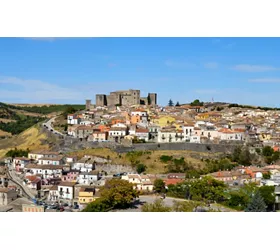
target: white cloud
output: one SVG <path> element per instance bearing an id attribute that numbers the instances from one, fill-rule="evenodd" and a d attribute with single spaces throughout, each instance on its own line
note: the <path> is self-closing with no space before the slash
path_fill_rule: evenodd
<path id="1" fill-rule="evenodd" d="M 209 63 L 205 63 L 204 66 L 206 68 L 210 69 L 214 69 L 218 68 L 218 63 L 214 62 L 207 62 Z"/>
<path id="2" fill-rule="evenodd" d="M 188 68 L 195 67 L 196 65 L 196 64 L 183 61 L 175 61 L 171 60 L 167 60 L 164 62 L 166 66 L 174 68 Z"/>
<path id="3" fill-rule="evenodd" d="M 259 83 L 280 83 L 280 78 L 259 78 L 257 79 L 251 79 L 247 80 L 250 82 Z"/>
<path id="4" fill-rule="evenodd" d="M 23 100 L 41 103 L 41 102 L 52 101 L 56 102 L 57 101 L 68 101 L 73 102 L 83 100 L 83 94 L 78 91 L 74 88 L 66 87 L 68 88 L 58 86 L 54 84 L 48 83 L 38 80 L 33 80 L 29 79 L 27 80 L 14 77 L 0 77 L 0 94 L 2 98 L 23 101 Z M 6 90 L 1 86 L 5 85 L 10 87 L 12 86 L 14 90 Z"/>
<path id="5" fill-rule="evenodd" d="M 272 66 L 260 65 L 255 65 L 243 64 L 239 64 L 241 65 L 236 65 L 233 67 L 231 68 L 234 70 L 244 72 L 264 72 L 278 70 L 278 68 Z"/>

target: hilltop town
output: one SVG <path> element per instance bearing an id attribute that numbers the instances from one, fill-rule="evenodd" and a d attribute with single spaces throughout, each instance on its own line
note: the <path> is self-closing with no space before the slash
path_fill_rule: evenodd
<path id="1" fill-rule="evenodd" d="M 251 195 L 257 190 L 261 195 L 263 210 L 274 211 L 279 210 L 280 160 L 280 125 L 280 110 L 274 108 L 246 106 L 235 104 L 211 102 L 204 103 L 198 100 L 185 104 L 174 103 L 171 99 L 166 106 L 158 106 L 157 93 L 149 93 L 147 97 L 141 97 L 140 90 L 113 91 L 109 95 L 101 94 L 96 95 L 96 103 L 92 104 L 91 100 L 86 100 L 85 109 L 78 110 L 68 106 L 64 113 L 42 118 L 39 122 L 42 133 L 57 140 L 55 148 L 34 150 L 14 148 L 8 151 L 1 163 L 0 196 L 0 211 L 46 212 L 81 211 L 150 211 L 159 207 L 165 211 L 243 211 L 250 207 Z M 118 185 L 127 189 L 122 195 L 118 193 Z M 108 197 L 117 197 L 126 196 L 118 201 Z M 213 185 L 213 189 L 207 189 L 209 185 Z"/>

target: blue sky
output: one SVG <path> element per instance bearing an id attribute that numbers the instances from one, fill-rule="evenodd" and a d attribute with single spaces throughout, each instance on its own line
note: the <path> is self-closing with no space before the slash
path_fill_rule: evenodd
<path id="1" fill-rule="evenodd" d="M 278 96 L 280 89 L 280 38 L 274 38 L 0 38 L 0 101 L 12 103 L 84 103 L 85 98 L 95 100 L 95 94 L 131 88 L 141 90 L 142 96 L 146 96 L 148 92 L 158 92 L 158 102 L 165 106 L 170 98 L 175 102 L 186 103 L 198 98 L 204 101 L 211 101 L 212 97 L 216 101 L 225 101 L 246 104 L 280 107 Z"/>

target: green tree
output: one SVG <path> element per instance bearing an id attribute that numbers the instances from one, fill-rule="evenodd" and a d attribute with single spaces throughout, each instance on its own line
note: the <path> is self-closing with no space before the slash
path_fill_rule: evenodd
<path id="1" fill-rule="evenodd" d="M 104 186 L 100 188 L 100 197 L 104 203 L 110 207 L 115 208 L 126 208 L 130 205 L 134 198 L 137 198 L 139 194 L 137 190 L 134 189 L 134 185 L 125 180 L 117 179 L 113 179 L 106 181 L 106 182 Z"/>
<path id="2" fill-rule="evenodd" d="M 175 106 L 178 106 L 176 107 L 180 106 L 179 102 L 177 102 Z"/>
<path id="3" fill-rule="evenodd" d="M 268 180 L 269 179 L 271 178 L 271 174 L 268 172 L 269 173 L 264 173 L 263 176 L 263 178 Z"/>
<path id="4" fill-rule="evenodd" d="M 163 201 L 163 200 L 158 199 L 156 200 L 152 203 L 147 203 L 142 206 L 142 212 L 171 212 L 172 210 L 172 208 L 165 205 Z"/>
<path id="5" fill-rule="evenodd" d="M 274 209 L 275 199 L 275 195 L 274 190 L 275 192 L 275 187 L 273 186 L 263 186 L 259 188 L 259 191 L 266 205 L 268 210 L 271 211 Z"/>
<path id="6" fill-rule="evenodd" d="M 140 174 L 146 171 L 146 167 L 147 169 L 146 165 L 142 164 L 138 164 L 137 166 L 137 170 L 136 170 L 138 174 Z"/>
<path id="7" fill-rule="evenodd" d="M 158 193 L 165 193 L 166 191 L 165 184 L 163 180 L 161 179 L 156 179 L 154 182 L 154 190 Z"/>
<path id="8" fill-rule="evenodd" d="M 227 200 L 227 205 L 230 207 L 234 208 L 238 210 L 244 210 L 248 205 L 250 198 L 246 193 L 242 192 L 242 190 L 237 190 L 239 191 L 233 191 L 229 193 L 230 197 L 228 201 Z"/>
<path id="9" fill-rule="evenodd" d="M 85 209 L 82 210 L 82 212 L 104 212 L 108 210 L 109 209 L 110 209 L 109 205 L 101 199 L 97 199 L 97 200 L 88 204 Z"/>
<path id="10" fill-rule="evenodd" d="M 72 114 L 78 111 L 72 106 L 67 106 L 67 107 L 63 114 L 64 118 L 66 119 L 69 114 Z"/>
<path id="11" fill-rule="evenodd" d="M 174 106 L 174 104 L 172 100 L 170 99 L 168 103 L 169 108 L 170 107 Z"/>
<path id="12" fill-rule="evenodd" d="M 193 106 L 203 106 L 204 103 L 199 101 L 197 98 L 195 101 L 194 99 L 193 103 L 192 101 L 190 105 Z"/>
<path id="13" fill-rule="evenodd" d="M 247 166 L 252 164 L 252 157 L 249 150 L 246 148 L 247 149 L 242 150 L 241 154 L 239 156 L 239 160 L 238 162 L 239 164 Z"/>
<path id="14" fill-rule="evenodd" d="M 28 153 L 30 152 L 29 148 L 28 148 L 25 150 L 14 148 L 16 149 L 10 150 L 6 153 L 6 157 L 13 157 L 11 158 L 20 157 L 28 157 Z"/>
<path id="15" fill-rule="evenodd" d="M 226 186 L 224 182 L 215 179 L 209 176 L 206 176 L 201 179 L 197 179 L 188 183 L 190 186 L 190 195 L 192 199 L 193 200 L 214 202 L 212 201 L 220 202 L 224 200 L 225 198 L 225 194 Z"/>
<path id="16" fill-rule="evenodd" d="M 262 150 L 263 157 L 264 156 L 272 156 L 274 152 L 273 148 L 272 148 L 269 146 L 265 146 Z"/>
<path id="17" fill-rule="evenodd" d="M 259 191 L 256 191 L 253 195 L 253 196 L 250 201 L 246 209 L 245 208 L 245 212 L 266 212 L 266 207 L 267 207 L 261 194 Z"/>

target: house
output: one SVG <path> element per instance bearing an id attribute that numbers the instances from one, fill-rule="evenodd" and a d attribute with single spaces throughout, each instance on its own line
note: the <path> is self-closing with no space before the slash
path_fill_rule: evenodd
<path id="1" fill-rule="evenodd" d="M 30 164 L 26 166 L 27 173 L 27 177 L 29 173 L 29 175 L 40 175 L 45 179 L 56 178 L 60 178 L 62 175 L 62 173 L 64 166 L 56 165 L 40 165 Z"/>
<path id="2" fill-rule="evenodd" d="M 98 142 L 107 141 L 108 137 L 108 132 L 102 132 L 99 130 L 95 130 L 97 131 L 93 131 L 93 133 L 89 136 L 88 141 L 94 141 Z"/>
<path id="3" fill-rule="evenodd" d="M 71 164 L 76 162 L 77 161 L 77 157 L 66 157 L 65 160 L 66 165 L 67 164 Z"/>
<path id="4" fill-rule="evenodd" d="M 97 129 L 92 126 L 88 126 L 82 125 L 78 127 L 77 127 L 75 135 L 76 138 L 82 139 L 86 139 L 91 135 L 92 135 L 95 130 Z"/>
<path id="5" fill-rule="evenodd" d="M 224 140 L 241 141 L 245 139 L 245 130 L 239 129 L 241 130 L 234 130 L 223 128 L 225 129 L 221 129 L 218 131 L 218 135 L 220 139 L 220 140 Z"/>
<path id="6" fill-rule="evenodd" d="M 152 123 L 148 124 L 148 126 L 149 134 L 150 138 L 148 138 L 153 140 L 157 139 L 158 135 L 158 131 L 160 130 L 160 126 L 159 126 L 155 124 Z"/>
<path id="7" fill-rule="evenodd" d="M 114 141 L 118 142 L 126 136 L 128 131 L 127 127 L 111 127 L 111 129 L 109 131 L 109 139 L 110 141 Z"/>
<path id="8" fill-rule="evenodd" d="M 130 183 L 134 184 L 134 188 L 140 191 L 146 191 L 150 192 L 153 191 L 153 185 L 150 179 L 147 175 L 131 174 L 127 174 L 129 175 L 122 176 L 123 181 L 124 180 L 126 180 Z"/>
<path id="9" fill-rule="evenodd" d="M 163 128 L 159 131 L 158 136 L 158 141 L 159 143 L 170 142 L 168 143 L 175 142 L 181 142 L 185 141 L 184 137 L 183 130 L 177 130 L 174 128 Z"/>
<path id="10" fill-rule="evenodd" d="M 38 160 L 38 164 L 41 165 L 63 165 L 64 163 L 64 156 L 60 155 L 56 157 L 47 158 L 49 157 L 43 157 Z"/>
<path id="11" fill-rule="evenodd" d="M 152 119 L 152 122 L 156 124 L 162 128 L 162 127 L 166 127 L 166 126 L 170 125 L 176 121 L 176 119 L 174 117 L 166 115 L 167 116 L 162 116 Z"/>
<path id="12" fill-rule="evenodd" d="M 131 112 L 130 120 L 131 124 L 136 124 L 140 122 L 147 123 L 148 121 L 148 116 L 147 111 L 139 109 L 136 110 Z"/>
<path id="13" fill-rule="evenodd" d="M 29 188 L 37 190 L 41 190 L 41 187 L 42 183 L 41 178 L 35 175 L 29 175 L 31 176 L 26 176 L 27 183 L 26 184 Z"/>
<path id="14" fill-rule="evenodd" d="M 73 164 L 72 169 L 73 170 L 79 170 L 81 172 L 89 172 L 95 169 L 95 163 L 94 159 L 93 159 L 90 157 L 83 157 L 83 158 Z"/>
<path id="15" fill-rule="evenodd" d="M 26 166 L 26 165 L 30 163 L 30 159 L 23 157 L 15 157 L 13 161 L 13 167 L 17 170 L 15 171 L 19 172 L 23 171 Z"/>
<path id="16" fill-rule="evenodd" d="M 80 124 L 81 120 L 81 118 L 77 115 L 73 114 L 69 114 L 67 117 L 67 124 L 75 125 Z"/>
<path id="17" fill-rule="evenodd" d="M 94 201 L 98 198 L 96 195 L 96 191 L 94 187 L 83 187 L 81 188 L 80 189 L 78 199 L 79 200 L 79 204 L 87 204 Z"/>
<path id="18" fill-rule="evenodd" d="M 69 182 L 61 182 L 58 186 L 59 199 L 62 200 L 73 200 L 74 198 L 74 187 L 76 184 L 77 183 Z"/>
<path id="19" fill-rule="evenodd" d="M 190 140 L 190 138 L 194 133 L 194 124 L 185 124 L 182 126 L 183 132 L 183 133 L 185 140 Z"/>
<path id="20" fill-rule="evenodd" d="M 74 169 L 67 171 L 63 171 L 62 174 L 61 180 L 65 182 L 74 182 L 76 183 L 80 172 L 79 170 L 75 170 Z"/>
<path id="21" fill-rule="evenodd" d="M 135 133 L 135 135 L 138 139 L 148 141 L 149 139 L 149 130 L 144 128 L 136 128 Z"/>
<path id="22" fill-rule="evenodd" d="M 181 183 L 185 180 L 181 179 L 176 178 L 172 179 L 164 179 L 165 186 L 168 187 L 170 185 L 175 185 L 179 183 Z"/>
<path id="23" fill-rule="evenodd" d="M 99 180 L 100 178 L 100 176 L 99 171 L 95 170 L 88 172 L 81 172 L 78 177 L 77 180 L 79 184 L 90 185 Z"/>
<path id="24" fill-rule="evenodd" d="M 17 192 L 15 190 L 6 188 L 0 188 L 0 206 L 6 206 L 11 202 L 17 199 Z"/>
<path id="25" fill-rule="evenodd" d="M 58 201 L 59 199 L 59 194 L 58 187 L 59 186 L 55 185 L 51 187 L 50 187 L 48 196 L 47 200 L 48 198 L 48 201 Z"/>

